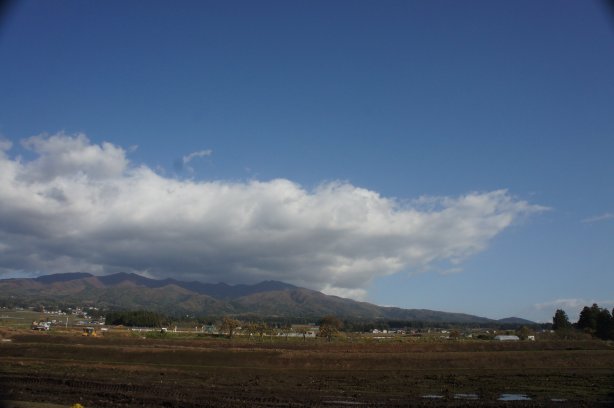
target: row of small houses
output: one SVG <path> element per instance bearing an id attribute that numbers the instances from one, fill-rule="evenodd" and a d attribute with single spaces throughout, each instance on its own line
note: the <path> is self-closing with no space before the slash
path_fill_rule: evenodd
<path id="1" fill-rule="evenodd" d="M 139 332 L 149 332 L 158 330 L 162 333 L 183 333 L 192 332 L 210 334 L 215 335 L 222 334 L 217 326 L 213 325 L 204 325 L 202 326 L 196 326 L 192 329 L 180 329 L 175 325 L 171 330 L 167 327 L 163 327 L 160 329 L 149 327 L 133 327 L 129 330 Z M 315 338 L 320 328 L 316 326 L 305 328 L 305 326 L 301 326 L 301 330 L 293 327 L 290 331 L 274 331 L 272 335 L 280 337 L 290 337 L 311 338 Z M 242 333 L 242 328 L 238 327 L 236 330 L 236 334 L 241 335 L 246 335 L 246 333 Z M 267 337 L 271 335 L 270 333 L 266 333 Z M 255 334 L 251 333 L 250 336 Z"/>
<path id="2" fill-rule="evenodd" d="M 521 337 L 514 335 L 496 335 L 493 339 L 497 341 L 519 341 Z M 374 329 L 370 332 L 373 334 L 406 334 L 406 331 L 402 330 L 388 330 L 384 329 L 382 330 L 378 329 Z M 536 336 L 531 335 L 527 336 L 527 340 L 534 341 Z M 449 333 L 447 330 L 442 330 L 441 333 L 446 335 Z M 413 335 L 421 335 L 418 333 L 412 332 Z M 470 338 L 474 335 L 470 334 L 466 336 Z M 447 338 L 447 336 L 442 337 Z"/>
<path id="3" fill-rule="evenodd" d="M 315 338 L 317 335 L 318 327 L 310 327 L 306 330 L 303 325 L 302 330 L 294 330 L 294 328 L 288 331 L 274 333 L 275 336 L 290 337 Z M 193 331 L 210 334 L 221 334 L 215 325 L 204 325 L 200 327 L 196 326 Z M 32 330 L 49 330 L 51 322 L 42 322 L 32 322 Z M 493 340 L 500 341 L 518 341 L 520 340 L 519 336 L 513 335 L 496 335 Z M 400 330 L 383 330 L 373 329 L 372 334 L 405 334 L 405 332 Z M 134 327 L 130 330 L 139 332 L 146 331 L 144 332 L 158 330 L 150 327 Z M 161 328 L 161 333 L 172 332 L 186 332 L 186 330 L 178 330 L 177 325 L 171 330 L 165 327 Z M 534 341 L 536 336 L 527 336 L 527 340 Z M 441 332 L 446 334 L 446 331 Z"/>

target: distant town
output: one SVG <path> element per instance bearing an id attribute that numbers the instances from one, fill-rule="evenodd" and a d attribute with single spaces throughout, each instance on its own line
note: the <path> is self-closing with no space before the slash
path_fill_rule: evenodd
<path id="1" fill-rule="evenodd" d="M 129 331 L 135 333 L 163 335 L 199 334 L 201 335 L 256 338 L 262 339 L 271 337 L 312 339 L 323 337 L 322 332 L 332 332 L 327 338 L 347 338 L 359 335 L 378 341 L 383 341 L 401 337 L 447 340 L 475 339 L 480 340 L 511 341 L 534 341 L 541 336 L 549 338 L 555 333 L 550 324 L 502 328 L 498 327 L 472 327 L 466 324 L 448 325 L 442 327 L 426 322 L 412 322 L 423 327 L 388 327 L 390 322 L 381 322 L 378 329 L 367 324 L 348 323 L 332 316 L 323 317 L 321 321 L 297 324 L 268 321 L 244 321 L 226 316 L 209 319 L 198 319 L 191 316 L 185 316 L 181 318 L 169 318 L 157 313 L 141 311 L 103 311 L 93 306 L 68 307 L 64 309 L 47 309 L 43 306 L 34 307 L 0 308 L 0 325 L 11 325 L 11 320 L 24 318 L 19 315 L 38 316 L 30 325 L 31 330 L 42 331 L 82 328 L 84 334 L 98 336 L 107 334 L 114 331 Z"/>

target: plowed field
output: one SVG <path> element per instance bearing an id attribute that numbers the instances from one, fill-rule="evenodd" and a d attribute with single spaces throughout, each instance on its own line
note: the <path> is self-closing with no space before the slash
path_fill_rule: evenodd
<path id="1" fill-rule="evenodd" d="M 12 333 L 10 340 L 0 343 L 0 382 L 5 400 L 53 403 L 68 406 L 78 402 L 87 407 L 225 407 L 382 406 L 609 406 L 614 400 L 614 349 L 601 342 L 533 342 L 499 343 L 484 341 L 469 342 L 362 344 L 339 342 L 299 341 L 264 343 L 222 339 L 156 339 L 99 337 L 94 338 L 48 333 Z M 524 394 L 530 400 L 506 402 L 498 400 L 504 394 Z"/>

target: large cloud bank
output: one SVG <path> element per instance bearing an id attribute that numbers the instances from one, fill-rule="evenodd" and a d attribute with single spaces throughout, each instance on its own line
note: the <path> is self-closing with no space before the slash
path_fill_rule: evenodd
<path id="1" fill-rule="evenodd" d="M 373 278 L 406 270 L 423 271 L 442 263 L 454 266 L 468 256 L 484 249 L 488 242 L 519 218 L 544 208 L 514 198 L 504 190 L 469 194 L 454 198 L 423 198 L 406 202 L 380 196 L 377 192 L 357 187 L 345 182 L 329 182 L 310 191 L 287 179 L 241 182 L 184 180 L 162 176 L 146 166 L 132 166 L 123 148 L 107 143 L 93 145 L 85 135 L 35 136 L 22 141 L 22 146 L 30 151 L 32 159 L 11 156 L 10 142 L 0 142 L 0 276 L 11 274 L 86 271 L 100 274 L 121 271 L 131 271 L 157 277 L 232 283 L 280 280 L 333 293 L 359 297 Z"/>

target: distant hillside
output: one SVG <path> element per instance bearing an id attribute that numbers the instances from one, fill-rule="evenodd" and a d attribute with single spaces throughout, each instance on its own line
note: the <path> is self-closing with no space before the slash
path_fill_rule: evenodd
<path id="1" fill-rule="evenodd" d="M 88 273 L 59 273 L 61 274 L 46 275 L 35 278 L 36 281 L 49 284 L 59 282 L 65 282 L 89 277 L 94 276 Z"/>
<path id="2" fill-rule="evenodd" d="M 496 321 L 502 324 L 519 325 L 532 325 L 536 323 L 526 319 L 515 317 L 508 317 L 510 318 L 504 318 Z"/>
<path id="3" fill-rule="evenodd" d="M 477 323 L 534 324 L 526 320 L 515 318 L 504 319 L 497 321 L 478 316 L 421 309 L 406 309 L 380 306 L 324 294 L 320 292 L 275 281 L 267 281 L 252 285 L 229 285 L 224 283 L 212 284 L 197 282 L 185 282 L 172 279 L 156 280 L 134 274 L 124 273 L 102 276 L 97 276 L 87 273 L 63 273 L 28 279 L 12 279 L 0 280 L 0 300 L 18 300 L 31 305 L 55 305 L 60 304 L 91 305 L 112 309 L 142 309 L 163 312 L 169 314 L 221 315 L 228 314 L 238 316 L 246 315 L 266 317 L 316 318 L 326 315 L 334 315 L 349 319 L 379 319 L 455 323 Z"/>

